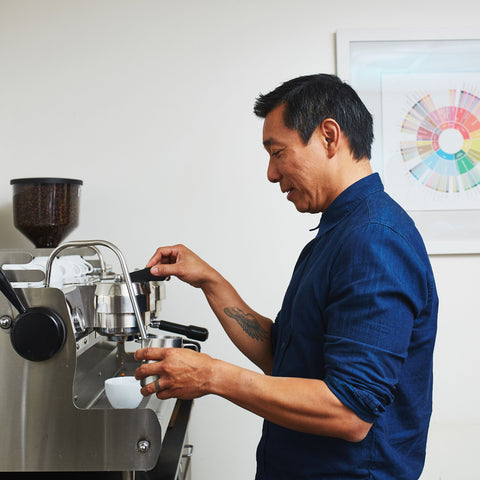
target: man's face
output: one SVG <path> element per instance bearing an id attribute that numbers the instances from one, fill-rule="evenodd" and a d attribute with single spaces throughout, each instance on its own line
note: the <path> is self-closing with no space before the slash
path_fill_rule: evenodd
<path id="1" fill-rule="evenodd" d="M 298 211 L 316 213 L 325 211 L 328 206 L 335 197 L 331 198 L 331 182 L 329 178 L 330 163 L 326 153 L 326 139 L 322 136 L 319 128 L 315 131 L 307 145 L 304 144 L 298 132 L 285 126 L 283 118 L 285 105 L 281 105 L 270 112 L 265 118 L 263 130 L 263 144 L 270 157 L 267 175 L 269 182 L 279 183 L 282 192 L 287 193 L 287 199 L 293 202 Z"/>

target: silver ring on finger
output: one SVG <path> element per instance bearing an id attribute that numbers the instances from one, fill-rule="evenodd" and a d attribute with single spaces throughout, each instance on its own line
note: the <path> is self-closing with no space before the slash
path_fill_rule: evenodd
<path id="1" fill-rule="evenodd" d="M 161 389 L 159 382 L 159 378 L 158 378 L 154 381 L 155 391 L 160 393 Z"/>

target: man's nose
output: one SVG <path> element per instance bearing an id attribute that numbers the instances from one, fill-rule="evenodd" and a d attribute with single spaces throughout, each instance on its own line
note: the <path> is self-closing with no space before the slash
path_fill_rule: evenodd
<path id="1" fill-rule="evenodd" d="M 270 159 L 267 171 L 267 177 L 269 181 L 273 183 L 277 183 L 280 181 L 281 177 L 279 173 L 277 168 L 275 167 L 274 162 Z"/>

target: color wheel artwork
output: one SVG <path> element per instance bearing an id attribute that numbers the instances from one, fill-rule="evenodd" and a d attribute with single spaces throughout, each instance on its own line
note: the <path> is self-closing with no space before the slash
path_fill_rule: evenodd
<path id="1" fill-rule="evenodd" d="M 477 209 L 480 205 L 480 74 L 463 74 L 460 85 L 456 75 L 422 75 L 383 75 L 382 80 L 382 114 L 386 186 L 390 188 L 394 197 L 408 209 L 414 210 Z"/>

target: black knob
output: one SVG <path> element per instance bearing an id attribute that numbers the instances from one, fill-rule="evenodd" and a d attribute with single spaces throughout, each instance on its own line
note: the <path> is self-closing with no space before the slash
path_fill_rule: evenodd
<path id="1" fill-rule="evenodd" d="M 11 342 L 16 352 L 24 358 L 31 361 L 43 361 L 53 357 L 64 345 L 66 337 L 66 330 L 64 322 L 62 318 L 52 310 L 42 307 L 32 307 L 25 312 L 18 315 L 13 324 L 11 335 Z"/>

